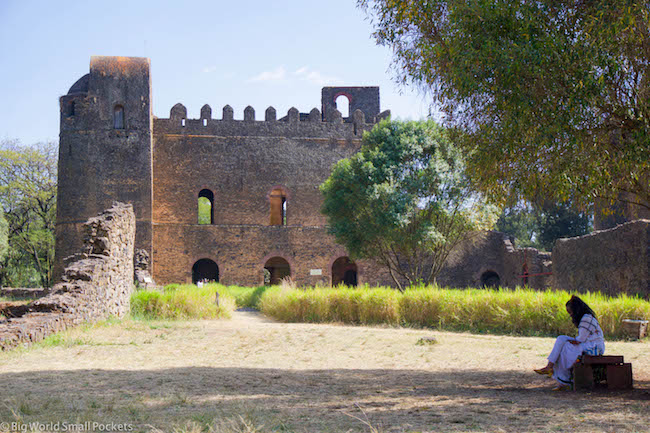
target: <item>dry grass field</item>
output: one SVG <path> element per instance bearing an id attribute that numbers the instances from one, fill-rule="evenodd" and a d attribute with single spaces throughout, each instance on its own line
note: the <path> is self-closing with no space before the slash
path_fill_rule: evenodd
<path id="1" fill-rule="evenodd" d="M 633 363 L 636 389 L 628 392 L 551 393 L 552 381 L 534 374 L 530 369 L 543 366 L 553 339 L 479 335 L 398 328 L 276 323 L 256 313 L 236 312 L 232 320 L 163 322 L 123 320 L 72 330 L 33 348 L 0 354 L 0 422 L 108 422 L 133 424 L 134 431 L 193 432 L 427 432 L 432 431 L 545 432 L 650 432 L 650 342 L 610 342 L 607 353 L 622 354 Z M 417 344 L 421 337 L 436 337 L 437 344 Z"/>

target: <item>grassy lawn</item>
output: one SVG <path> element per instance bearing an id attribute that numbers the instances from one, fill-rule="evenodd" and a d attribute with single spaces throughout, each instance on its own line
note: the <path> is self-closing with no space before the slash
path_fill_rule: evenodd
<path id="1" fill-rule="evenodd" d="M 422 432 L 427 431 L 554 432 L 647 432 L 650 412 L 650 342 L 609 342 L 606 352 L 624 355 L 633 364 L 636 390 L 627 392 L 551 393 L 552 381 L 534 374 L 530 369 L 542 366 L 554 340 L 548 338 L 481 335 L 403 328 L 291 323 L 280 323 L 255 313 L 235 312 L 230 320 L 162 321 L 128 319 L 83 327 L 52 337 L 35 347 L 0 354 L 0 421 L 91 422 L 132 423 L 136 431 L 193 432 Z M 437 344 L 417 344 L 422 337 L 436 337 Z"/>

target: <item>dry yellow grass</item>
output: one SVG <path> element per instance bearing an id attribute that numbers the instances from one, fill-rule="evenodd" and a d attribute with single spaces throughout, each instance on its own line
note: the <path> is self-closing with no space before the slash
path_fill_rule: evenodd
<path id="1" fill-rule="evenodd" d="M 277 323 L 255 313 L 237 312 L 230 321 L 143 322 L 129 320 L 65 333 L 59 344 L 0 354 L 0 421 L 37 421 L 133 423 L 137 431 L 196 431 L 235 432 L 271 431 L 322 432 L 372 431 L 370 426 L 380 432 L 442 431 L 537 432 L 555 431 L 606 432 L 644 432 L 650 430 L 650 343 L 617 342 L 608 344 L 607 352 L 622 354 L 633 363 L 637 389 L 629 392 L 551 393 L 552 381 L 533 374 L 531 368 L 542 366 L 554 340 L 546 338 L 488 336 L 396 328 Z M 439 341 L 432 345 L 417 345 L 419 338 L 433 336 Z"/>

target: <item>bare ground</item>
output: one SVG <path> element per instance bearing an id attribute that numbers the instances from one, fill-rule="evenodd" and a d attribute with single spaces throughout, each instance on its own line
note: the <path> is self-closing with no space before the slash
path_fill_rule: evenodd
<path id="1" fill-rule="evenodd" d="M 136 431 L 253 431 L 337 432 L 358 431 L 400 432 L 431 431 L 549 432 L 650 432 L 650 342 L 616 342 L 607 344 L 607 353 L 623 355 L 633 365 L 636 390 L 624 392 L 563 393 L 551 392 L 552 380 L 535 375 L 530 369 L 543 366 L 553 339 L 478 335 L 412 329 L 276 323 L 256 313 L 238 312 L 230 321 L 148 322 L 127 320 L 71 331 L 50 343 L 29 349 L 0 354 L 0 422 L 95 422 L 132 423 Z M 416 345 L 420 337 L 436 337 L 437 344 Z"/>

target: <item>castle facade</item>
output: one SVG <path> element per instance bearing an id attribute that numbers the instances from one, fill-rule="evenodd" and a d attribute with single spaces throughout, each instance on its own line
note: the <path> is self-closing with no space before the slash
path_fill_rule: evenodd
<path id="1" fill-rule="evenodd" d="M 180 103 L 171 108 L 169 118 L 155 118 L 151 110 L 152 91 L 149 58 L 91 57 L 89 73 L 80 78 L 60 100 L 61 115 L 56 257 L 58 269 L 62 269 L 64 258 L 79 250 L 81 224 L 118 201 L 132 203 L 137 217 L 136 248 L 148 251 L 152 276 L 159 283 L 217 280 L 226 284 L 257 285 L 290 276 L 300 284 L 378 282 L 377 270 L 370 263 L 362 267 L 349 259 L 345 250 L 327 233 L 325 217 L 320 213 L 321 197 L 318 186 L 329 176 L 332 165 L 359 150 L 362 134 L 390 112 L 380 113 L 379 87 L 323 87 L 321 108 L 302 113 L 293 108 L 280 117 L 272 106 L 259 118 L 251 106 L 245 108 L 242 120 L 236 120 L 233 109 L 228 105 L 215 117 L 209 104 L 202 106 L 199 119 L 188 119 L 186 108 Z M 343 118 L 334 102 L 342 94 L 349 99 L 350 118 Z"/>
<path id="2" fill-rule="evenodd" d="M 289 275 L 298 285 L 374 284 L 393 285 L 387 271 L 371 261 L 354 262 L 327 231 L 326 219 L 320 212 L 322 198 L 318 187 L 327 179 L 334 164 L 360 150 L 362 134 L 391 113 L 380 110 L 379 87 L 323 87 L 320 107 L 305 113 L 293 108 L 281 116 L 271 106 L 259 117 L 251 106 L 245 109 L 240 120 L 228 104 L 216 116 L 209 105 L 202 106 L 199 119 L 188 119 L 186 107 L 179 103 L 171 108 L 168 119 L 152 116 L 152 91 L 149 59 L 124 57 L 91 57 L 89 73 L 80 78 L 60 100 L 59 178 L 56 235 L 56 275 L 60 275 L 67 260 L 82 247 L 82 224 L 117 202 L 132 203 L 136 218 L 136 249 L 139 257 L 149 256 L 149 270 L 157 284 L 198 282 L 204 280 L 251 286 L 277 282 Z M 505 234 L 486 231 L 458 248 L 449 258 L 437 282 L 452 286 L 516 285 L 547 286 L 551 255 L 515 248 Z M 343 94 L 348 100 L 350 116 L 344 119 L 334 102 Z M 524 280 L 522 273 L 537 274 Z"/>

